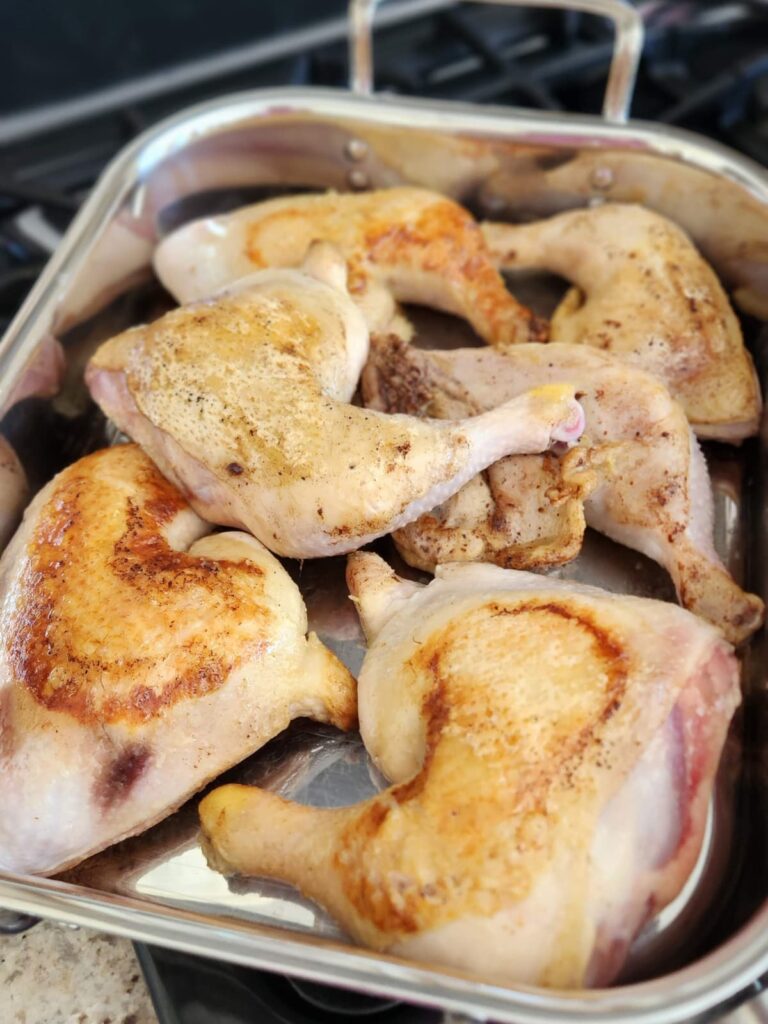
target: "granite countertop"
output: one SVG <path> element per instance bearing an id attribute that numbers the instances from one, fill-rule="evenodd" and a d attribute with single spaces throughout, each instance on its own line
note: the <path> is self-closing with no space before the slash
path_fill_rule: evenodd
<path id="1" fill-rule="evenodd" d="M 51 922 L 40 922 L 28 931 L 16 936 L 0 936 L 0 1019 L 3 1024 L 157 1024 L 157 1018 L 131 944 L 128 940 Z"/>

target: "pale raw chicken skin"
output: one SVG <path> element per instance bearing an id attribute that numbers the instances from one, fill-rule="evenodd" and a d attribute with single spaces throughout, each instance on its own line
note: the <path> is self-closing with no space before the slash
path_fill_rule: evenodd
<path id="1" fill-rule="evenodd" d="M 0 551 L 4 548 L 16 528 L 29 495 L 29 487 L 24 470 L 14 450 L 4 437 L 0 436 Z"/>
<path id="2" fill-rule="evenodd" d="M 66 366 L 64 351 L 59 341 L 51 335 L 45 335 L 27 361 L 25 368 L 18 375 L 16 381 L 2 407 L 3 415 L 14 405 L 30 396 L 47 397 L 55 395 L 59 390 Z"/>
<path id="3" fill-rule="evenodd" d="M 552 341 L 587 344 L 607 351 L 659 377 L 682 405 L 698 437 L 737 442 L 757 432 L 762 403 L 753 363 L 744 345 L 740 325 L 715 274 L 680 227 L 644 207 L 625 204 L 606 204 L 588 209 L 569 211 L 543 221 L 523 225 L 483 224 L 483 234 L 500 268 L 543 268 L 559 274 L 575 283 L 551 318 Z"/>
<path id="4" fill-rule="evenodd" d="M 90 363 L 85 376 L 94 398 L 123 431 L 143 446 L 165 474 L 181 488 L 199 514 L 213 522 L 248 529 L 275 553 L 300 558 L 347 552 L 414 519 L 455 492 L 484 467 L 511 452 L 544 452 L 556 441 L 574 442 L 584 429 L 583 413 L 568 384 L 536 390 L 484 415 L 455 422 L 426 422 L 410 416 L 390 416 L 349 405 L 368 353 L 368 332 L 360 313 L 344 289 L 345 267 L 333 249 L 322 244 L 312 248 L 304 272 L 293 270 L 264 271 L 242 280 L 217 298 L 177 309 L 150 325 L 132 329 L 102 345 Z"/>
<path id="5" fill-rule="evenodd" d="M 68 467 L 37 495 L 0 563 L 0 870 L 47 874 L 57 872 L 165 817 L 209 781 L 262 746 L 298 716 L 306 715 L 349 729 L 356 721 L 355 680 L 307 628 L 306 611 L 298 589 L 276 559 L 255 538 L 236 532 L 212 534 L 138 447 L 130 444 L 95 453 Z"/>
<path id="6" fill-rule="evenodd" d="M 609 354 L 576 344 L 516 345 L 502 352 L 489 349 L 421 350 L 392 337 L 376 342 L 362 378 L 365 403 L 379 410 L 434 416 L 461 416 L 489 409 L 529 389 L 567 381 L 575 383 L 588 425 L 580 446 L 558 462 L 555 456 L 515 456 L 499 461 L 450 500 L 394 534 L 399 551 L 411 565 L 431 571 L 436 564 L 449 561 L 492 561 L 509 568 L 538 568 L 560 564 L 575 556 L 581 545 L 584 522 L 617 541 L 649 556 L 669 570 L 683 606 L 719 626 L 733 644 L 747 639 L 763 622 L 763 601 L 741 589 L 722 564 L 714 549 L 712 492 L 705 461 L 683 411 L 657 379 Z"/>
<path id="7" fill-rule="evenodd" d="M 64 354 L 59 342 L 48 335 L 42 340 L 17 379 L 2 407 L 3 415 L 16 404 L 31 396 L 49 397 L 58 391 L 65 366 Z M 25 471 L 15 451 L 6 438 L 0 436 L 0 552 L 4 548 L 19 523 L 23 509 L 29 497 L 29 485 Z"/>
<path id="8" fill-rule="evenodd" d="M 283 878 L 320 903 L 360 942 L 397 955 L 472 972 L 485 981 L 567 988 L 605 985 L 615 977 L 639 928 L 680 891 L 699 854 L 714 776 L 730 719 L 739 701 L 738 667 L 732 650 L 715 629 L 676 606 L 480 564 L 442 566 L 428 587 L 400 580 L 377 555 L 361 552 L 349 557 L 348 579 L 370 645 L 359 677 L 359 727 L 369 753 L 393 786 L 359 805 L 329 810 L 300 806 L 253 787 L 218 787 L 201 802 L 200 813 L 209 860 L 222 871 Z"/>
<path id="9" fill-rule="evenodd" d="M 395 301 L 419 303 L 463 316 L 487 342 L 538 341 L 546 339 L 546 326 L 511 296 L 489 255 L 477 224 L 463 207 L 436 193 L 414 187 L 400 187 L 358 194 L 293 195 L 269 200 L 220 216 L 204 218 L 179 229 L 160 244 L 153 259 L 159 279 L 181 303 L 206 298 L 228 283 L 261 268 L 300 266 L 311 243 L 319 239 L 335 244 L 347 262 L 351 294 L 365 315 L 370 331 L 386 331 L 395 311 Z"/>

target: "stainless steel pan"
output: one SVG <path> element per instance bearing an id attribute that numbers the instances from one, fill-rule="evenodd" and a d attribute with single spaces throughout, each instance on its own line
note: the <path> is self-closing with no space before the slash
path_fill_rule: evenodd
<path id="1" fill-rule="evenodd" d="M 624 121 L 642 33 L 633 10 L 617 0 L 572 3 L 575 8 L 611 14 L 617 22 L 617 48 L 609 82 L 604 118 L 555 115 L 364 95 L 370 81 L 370 1 L 352 3 L 353 80 L 362 92 L 282 89 L 227 97 L 180 113 L 136 140 L 107 169 L 0 345 L 0 409 L 46 336 L 56 335 L 67 349 L 69 371 L 63 390 L 53 401 L 29 399 L 9 412 L 3 424 L 37 485 L 69 461 L 110 440 L 109 430 L 82 386 L 82 365 L 97 343 L 129 324 L 156 314 L 168 301 L 152 278 L 149 261 L 157 238 L 188 218 L 288 188 L 359 189 L 411 181 L 454 195 L 481 215 L 525 219 L 604 199 L 640 201 L 669 215 L 689 231 L 747 311 L 768 310 L 768 176 L 760 167 L 710 142 L 680 131 Z M 286 887 L 266 881 L 230 883 L 208 869 L 197 846 L 195 801 L 157 827 L 94 858 L 62 879 L 46 880 L 0 873 L 0 904 L 11 911 L 54 918 L 196 953 L 437 1006 L 483 1019 L 518 1022 L 677 1022 L 721 1016 L 730 1006 L 756 994 L 768 969 L 766 640 L 761 635 L 744 656 L 745 705 L 725 752 L 706 848 L 688 889 L 638 941 L 621 986 L 605 991 L 558 993 L 485 985 L 468 976 L 420 966 L 353 948 L 326 915 Z M 327 806 L 355 801 L 380 786 L 357 737 L 341 737 L 328 728 L 298 724 L 231 774 L 309 802 Z M 738 451 L 712 445 L 708 454 L 716 490 L 718 547 L 735 573 L 768 599 L 766 436 Z M 313 627 L 356 671 L 364 649 L 338 560 L 291 565 L 306 597 Z M 582 555 L 561 574 L 629 592 L 671 597 L 669 582 L 655 566 L 599 537 L 590 537 Z M 744 320 L 765 387 L 768 371 L 756 320 Z M 560 286 L 548 279 L 516 283 L 547 305 Z M 426 317 L 421 328 L 449 344 L 447 320 Z M 738 1019 L 758 1019 L 758 1003 Z"/>

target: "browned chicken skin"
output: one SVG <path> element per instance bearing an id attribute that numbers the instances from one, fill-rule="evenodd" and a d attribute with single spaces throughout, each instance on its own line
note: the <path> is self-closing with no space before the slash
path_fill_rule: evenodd
<path id="1" fill-rule="evenodd" d="M 445 566 L 427 587 L 400 580 L 372 553 L 350 555 L 348 577 L 370 645 L 359 680 L 361 732 L 370 755 L 394 785 L 356 806 L 328 810 L 301 806 L 255 788 L 228 785 L 212 791 L 199 806 L 211 861 L 225 871 L 267 875 L 290 881 L 327 908 L 364 944 L 402 956 L 473 971 L 485 981 L 569 987 L 607 984 L 619 970 L 634 936 L 647 919 L 678 893 L 695 863 L 702 839 L 713 778 L 729 721 L 739 700 L 738 667 L 732 652 L 712 627 L 677 607 L 484 565 Z"/>
<path id="2" fill-rule="evenodd" d="M 259 268 L 300 266 L 311 243 L 318 238 L 336 246 L 347 261 L 350 293 L 363 311 L 371 332 L 386 330 L 394 312 L 393 301 L 422 303 L 466 318 L 482 338 L 491 343 L 545 340 L 547 327 L 512 297 L 489 256 L 477 223 L 460 205 L 438 194 L 411 186 L 356 194 L 299 195 L 270 200 L 217 217 L 201 219 L 178 230 L 158 246 L 154 264 L 161 281 L 182 303 L 206 298 L 225 285 Z"/>
<path id="3" fill-rule="evenodd" d="M 263 745 L 298 716 L 307 715 L 348 728 L 355 723 L 355 684 L 347 670 L 307 629 L 306 611 L 298 589 L 277 560 L 252 537 L 239 533 L 212 533 L 138 447 L 128 444 L 90 455 L 64 470 L 37 495 L 0 563 L 0 809 L 0 870 L 50 874 L 158 821 L 213 778 Z"/>
<path id="4" fill-rule="evenodd" d="M 586 522 L 608 536 L 655 559 L 670 572 L 683 605 L 721 628 L 730 642 L 741 643 L 762 625 L 764 609 L 761 599 L 742 590 L 721 563 L 714 548 L 712 496 L 706 463 L 679 403 L 675 402 L 658 379 L 610 355 L 585 346 L 561 344 L 512 346 L 504 352 L 487 348 L 424 351 L 392 337 L 376 340 L 361 380 L 365 403 L 378 410 L 436 417 L 474 414 L 508 400 L 519 391 L 571 380 L 584 403 L 587 425 L 580 447 L 559 460 L 553 454 L 512 456 L 495 463 L 452 498 L 393 534 L 400 552 L 410 564 L 431 571 L 437 563 L 488 560 L 511 568 L 539 568 L 564 562 L 578 554 Z"/>

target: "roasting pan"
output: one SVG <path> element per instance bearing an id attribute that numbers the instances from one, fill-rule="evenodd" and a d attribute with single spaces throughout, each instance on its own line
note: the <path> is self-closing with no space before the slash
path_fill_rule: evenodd
<path id="1" fill-rule="evenodd" d="M 278 89 L 229 96 L 182 112 L 136 139 L 109 166 L 9 329 L 0 347 L 0 408 L 5 408 L 21 375 L 45 340 L 56 336 L 66 348 L 68 369 L 61 393 L 52 400 L 27 399 L 7 412 L 2 427 L 20 453 L 35 488 L 73 459 L 115 439 L 82 385 L 82 368 L 96 345 L 108 336 L 167 308 L 168 300 L 151 276 L 150 261 L 156 239 L 193 216 L 234 207 L 244 201 L 293 189 L 357 190 L 410 182 L 456 197 L 480 216 L 521 221 L 608 199 L 641 202 L 675 219 L 691 234 L 738 302 L 764 390 L 768 394 L 768 358 L 757 315 L 768 316 L 768 176 L 762 168 L 720 146 L 682 131 L 625 120 L 643 35 L 635 10 L 617 0 L 538 4 L 595 11 L 615 19 L 616 45 L 602 119 L 371 96 L 371 25 L 374 3 L 360 0 L 350 7 L 353 92 L 310 89 Z M 768 716 L 766 712 L 766 638 L 762 632 L 743 654 L 744 703 L 726 746 L 702 858 L 683 895 L 639 938 L 620 984 L 608 990 L 567 993 L 487 985 L 470 976 L 411 963 L 354 948 L 326 915 L 286 886 L 260 880 L 228 881 L 206 867 L 196 839 L 196 799 L 149 832 L 106 851 L 61 878 L 51 880 L 0 873 L 0 904 L 10 912 L 53 918 L 172 948 L 443 1008 L 476 1019 L 523 1023 L 619 1021 L 652 1024 L 711 1019 L 765 1020 L 759 1001 L 732 1011 L 768 983 Z M 361 800 L 382 785 L 357 738 L 306 722 L 298 723 L 229 775 L 320 806 Z M 706 451 L 715 486 L 718 548 L 737 578 L 768 601 L 766 427 L 760 437 L 737 450 L 711 444 Z M 312 627 L 357 672 L 364 650 L 354 611 L 346 598 L 341 559 L 286 564 L 303 589 Z M 637 554 L 590 535 L 581 556 L 559 574 L 621 591 L 670 598 L 673 594 L 664 573 Z M 515 280 L 516 291 L 547 313 L 563 284 L 540 276 Z M 443 347 L 463 338 L 447 317 L 423 315 L 419 337 Z"/>

